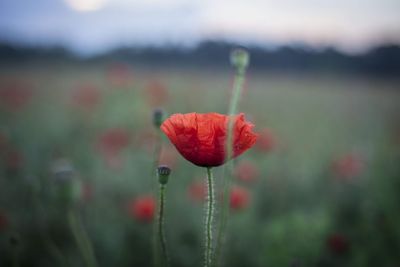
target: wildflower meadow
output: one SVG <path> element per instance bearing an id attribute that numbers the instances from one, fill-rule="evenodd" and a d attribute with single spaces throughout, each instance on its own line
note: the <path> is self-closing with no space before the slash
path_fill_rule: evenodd
<path id="1" fill-rule="evenodd" d="M 0 266 L 87 267 L 151 266 L 308 267 L 395 267 L 400 265 L 400 94 L 398 77 L 379 77 L 346 73 L 265 71 L 252 69 L 252 57 L 243 48 L 225 54 L 226 69 L 144 66 L 124 61 L 78 62 L 53 62 L 1 65 L 0 74 Z"/>

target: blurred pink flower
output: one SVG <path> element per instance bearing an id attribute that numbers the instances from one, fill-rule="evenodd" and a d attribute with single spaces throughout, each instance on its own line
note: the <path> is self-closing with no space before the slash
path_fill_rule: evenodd
<path id="1" fill-rule="evenodd" d="M 346 154 L 337 159 L 333 161 L 332 166 L 333 173 L 340 177 L 345 178 L 350 178 L 355 177 L 361 174 L 364 168 L 364 164 L 363 161 L 359 155 L 355 154 Z"/>
<path id="2" fill-rule="evenodd" d="M 256 165 L 255 165 L 250 161 L 243 160 L 245 161 L 240 161 L 236 166 L 234 170 L 234 175 L 240 180 L 244 182 L 254 182 L 259 176 L 260 175 L 259 170 Z"/>
<path id="3" fill-rule="evenodd" d="M 0 211 L 0 232 L 4 231 L 8 228 L 9 224 L 8 218 L 7 218 L 6 214 Z"/>
<path id="4" fill-rule="evenodd" d="M 206 199 L 207 193 L 207 187 L 205 183 L 204 182 L 196 181 L 190 184 L 188 188 L 188 195 L 191 200 L 195 201 L 202 202 Z"/>
<path id="5" fill-rule="evenodd" d="M 21 152 L 16 149 L 11 149 L 7 151 L 6 150 L 4 161 L 6 169 L 10 171 L 16 171 L 20 169 L 22 167 L 23 163 L 23 156 Z"/>
<path id="6" fill-rule="evenodd" d="M 108 156 L 111 155 L 115 155 L 120 153 L 122 149 L 126 148 L 129 145 L 130 141 L 130 136 L 126 129 L 119 128 L 112 128 L 107 130 L 100 134 L 97 145 L 99 149 L 103 154 Z"/>
<path id="7" fill-rule="evenodd" d="M 121 151 L 129 145 L 131 140 L 130 136 L 127 130 L 120 128 L 113 128 L 105 131 L 98 137 L 97 146 L 98 149 L 101 153 L 108 167 L 117 170 L 121 169 L 123 164 L 121 156 Z"/>
<path id="8" fill-rule="evenodd" d="M 153 80 L 149 82 L 145 88 L 145 94 L 148 101 L 149 105 L 154 107 L 158 107 L 163 105 L 168 101 L 169 95 L 166 85 L 161 82 L 157 80 Z"/>
<path id="9" fill-rule="evenodd" d="M 4 133 L 0 132 L 0 155 L 4 152 L 5 152 L 8 146 L 9 140 L 8 141 L 8 136 Z"/>
<path id="10" fill-rule="evenodd" d="M 139 196 L 133 200 L 128 203 L 128 214 L 135 219 L 139 221 L 148 223 L 152 221 L 154 218 L 156 207 L 156 202 L 153 196 Z"/>
<path id="11" fill-rule="evenodd" d="M 18 111 L 22 109 L 29 104 L 31 100 L 33 95 L 33 91 L 30 87 L 19 82 L 15 81 L 0 87 L 0 106 L 4 106 L 8 111 L 14 111 L 12 112 Z"/>
<path id="12" fill-rule="evenodd" d="M 131 69 L 130 66 L 124 63 L 112 63 L 107 69 L 107 77 L 109 81 L 113 86 L 122 87 L 128 86 L 132 84 L 133 82 L 133 74 Z"/>
<path id="13" fill-rule="evenodd" d="M 263 130 L 259 131 L 259 136 L 257 141 L 254 147 L 260 151 L 267 152 L 269 152 L 276 148 L 277 144 L 276 138 L 269 129 L 265 128 Z"/>
<path id="14" fill-rule="evenodd" d="M 100 90 L 95 86 L 91 84 L 85 84 L 78 87 L 73 91 L 72 96 L 72 103 L 74 107 L 78 107 L 84 109 L 85 111 L 89 111 L 94 109 L 99 103 L 101 99 L 101 97 Z"/>
<path id="15" fill-rule="evenodd" d="M 249 203 L 249 192 L 245 189 L 241 187 L 235 186 L 231 189 L 230 196 L 230 205 L 231 209 L 235 210 L 239 210 L 243 209 L 247 207 Z"/>
<path id="16" fill-rule="evenodd" d="M 87 183 L 83 183 L 81 189 L 81 195 L 82 199 L 84 202 L 88 202 L 92 200 L 93 198 L 94 193 L 93 186 L 89 183 L 85 182 Z"/>

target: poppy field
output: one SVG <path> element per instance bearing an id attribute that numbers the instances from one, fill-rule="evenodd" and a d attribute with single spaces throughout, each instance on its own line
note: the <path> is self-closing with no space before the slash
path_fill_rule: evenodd
<path id="1" fill-rule="evenodd" d="M 232 124 L 233 159 L 227 162 L 223 154 L 218 155 L 229 136 L 224 127 L 229 124 L 229 109 L 236 81 L 234 69 L 186 69 L 136 66 L 125 63 L 48 63 L 2 66 L 0 70 L 0 266 L 237 266 L 346 266 L 357 267 L 372 266 L 395 267 L 400 265 L 400 96 L 399 79 L 346 74 L 271 72 L 248 69 L 239 95 L 235 114 L 239 114 Z M 208 217 L 207 174 L 212 168 L 213 184 L 213 217 Z M 175 113 L 220 114 L 190 117 L 190 122 L 174 114 Z M 159 224 L 160 192 L 163 192 L 163 222 Z M 201 158 L 196 150 L 200 141 L 208 146 Z M 200 139 L 195 142 L 190 138 L 193 130 Z M 223 236 L 218 235 L 225 220 Z M 157 235 L 162 227 L 163 238 Z"/>

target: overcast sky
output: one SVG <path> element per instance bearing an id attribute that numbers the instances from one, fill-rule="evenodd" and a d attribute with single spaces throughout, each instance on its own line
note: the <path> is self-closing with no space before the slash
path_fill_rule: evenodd
<path id="1" fill-rule="evenodd" d="M 192 45 L 204 39 L 218 39 L 223 38 L 269 45 L 279 43 L 304 42 L 316 46 L 333 44 L 344 50 L 351 51 L 360 51 L 380 42 L 389 41 L 400 44 L 400 0 L 0 0 L 0 39 L 35 44 L 61 44 L 85 53 L 92 53 L 123 45 L 140 44 L 163 44 L 168 43 Z"/>

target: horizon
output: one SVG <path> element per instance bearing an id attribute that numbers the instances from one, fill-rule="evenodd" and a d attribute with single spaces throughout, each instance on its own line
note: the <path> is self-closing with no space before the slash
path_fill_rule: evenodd
<path id="1" fill-rule="evenodd" d="M 131 1 L 123 0 L 39 0 L 31 3 L 20 0 L 5 0 L 0 3 L 0 40 L 16 44 L 35 46 L 61 46 L 79 54 L 87 56 L 104 53 L 120 47 L 152 46 L 156 47 L 169 46 L 194 47 L 203 41 L 212 40 L 223 40 L 240 44 L 248 44 L 271 48 L 283 45 L 301 44 L 317 49 L 332 47 L 342 52 L 353 54 L 362 53 L 373 47 L 386 43 L 400 44 L 400 18 L 397 14 L 400 9 L 400 2 L 395 0 L 375 0 L 365 1 L 357 0 L 328 2 L 323 0 L 266 0 L 268 1 L 252 0 L 246 2 L 221 0 L 217 1 L 155 0 L 146 1 L 142 0 Z"/>

